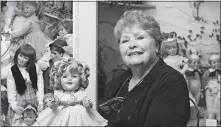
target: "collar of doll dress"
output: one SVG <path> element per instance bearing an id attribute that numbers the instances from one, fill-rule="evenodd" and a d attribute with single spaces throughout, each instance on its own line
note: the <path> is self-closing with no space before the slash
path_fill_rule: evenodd
<path id="1" fill-rule="evenodd" d="M 215 71 L 219 71 L 221 70 L 217 69 L 216 70 L 212 68 L 211 68 L 209 69 L 208 69 L 210 73 Z"/>
<path id="2" fill-rule="evenodd" d="M 37 16 L 34 15 L 27 18 L 28 19 L 34 22 L 39 23 L 40 23 L 40 22 Z"/>

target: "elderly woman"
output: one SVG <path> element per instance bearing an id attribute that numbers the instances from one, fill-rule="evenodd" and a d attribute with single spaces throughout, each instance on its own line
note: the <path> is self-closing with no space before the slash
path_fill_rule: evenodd
<path id="1" fill-rule="evenodd" d="M 120 53 L 123 61 L 129 68 L 126 72 L 110 83 L 107 89 L 107 100 L 117 101 L 118 102 L 122 102 L 122 106 L 111 104 L 105 108 L 105 103 L 99 106 L 103 112 L 110 111 L 107 116 L 109 126 L 186 126 L 190 117 L 190 111 L 189 94 L 186 81 L 182 75 L 177 71 L 164 63 L 164 61 L 158 56 L 161 39 L 161 34 L 159 25 L 153 17 L 145 15 L 144 11 L 138 11 L 134 10 L 125 12 L 116 25 L 114 32 L 119 48 Z"/>

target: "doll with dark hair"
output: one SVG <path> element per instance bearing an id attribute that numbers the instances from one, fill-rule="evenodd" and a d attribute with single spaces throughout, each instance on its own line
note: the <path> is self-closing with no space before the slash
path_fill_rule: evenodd
<path id="1" fill-rule="evenodd" d="M 38 107 L 38 111 L 42 111 L 43 109 L 43 103 L 44 89 L 42 72 L 37 64 L 35 64 L 36 57 L 36 53 L 33 47 L 27 44 L 23 44 L 15 53 L 14 58 L 14 64 L 10 69 L 8 73 L 7 80 L 7 88 L 8 100 L 10 105 L 9 109 L 10 115 L 9 113 L 11 119 L 10 122 L 12 126 L 15 116 L 17 116 L 21 115 L 24 109 L 23 107 L 28 104 L 32 104 Z"/>

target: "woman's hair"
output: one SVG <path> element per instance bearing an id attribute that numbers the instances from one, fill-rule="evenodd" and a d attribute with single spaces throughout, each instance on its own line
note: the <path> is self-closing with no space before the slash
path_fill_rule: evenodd
<path id="1" fill-rule="evenodd" d="M 114 35 L 118 43 L 119 43 L 121 36 L 123 31 L 128 28 L 132 28 L 134 26 L 138 26 L 140 27 L 148 33 L 155 41 L 158 46 L 159 47 L 160 47 L 161 39 L 161 33 L 159 24 L 152 16 L 148 16 L 144 11 L 138 10 L 134 10 L 132 11 L 126 11 L 123 15 L 118 21 L 114 29 Z"/>
<path id="2" fill-rule="evenodd" d="M 24 110 L 22 114 L 23 116 L 25 112 L 27 115 L 28 116 L 33 116 L 33 115 L 37 116 L 37 109 L 35 105 L 31 104 L 27 104 L 24 108 Z"/>
<path id="3" fill-rule="evenodd" d="M 19 53 L 29 58 L 28 63 L 27 61 L 27 66 L 26 70 L 29 71 L 32 66 L 34 66 L 36 58 L 36 52 L 34 48 L 30 45 L 29 44 L 25 44 L 21 46 L 16 50 L 14 57 L 14 63 L 17 64 L 18 64 L 18 60 L 16 59 L 18 59 L 18 55 Z"/>
<path id="4" fill-rule="evenodd" d="M 161 57 L 164 58 L 168 56 L 167 49 L 168 47 L 175 44 L 177 48 L 177 51 L 176 55 L 180 54 L 179 53 L 179 45 L 177 41 L 177 34 L 174 32 L 169 32 L 171 33 L 166 33 L 162 34 L 162 38 L 161 49 L 160 48 L 161 53 Z"/>
<path id="5" fill-rule="evenodd" d="M 67 61 L 63 60 L 56 61 L 53 65 L 51 69 L 51 75 L 50 79 L 51 81 L 50 85 L 52 85 L 55 90 L 63 90 L 62 86 L 61 85 L 61 78 L 66 71 L 69 71 L 71 73 L 78 73 L 80 76 L 80 83 L 79 88 L 84 88 L 85 90 L 88 86 L 89 82 L 88 78 L 90 75 L 90 71 L 89 67 L 85 64 L 81 62 L 76 61 L 74 58 L 72 58 Z"/>
<path id="6" fill-rule="evenodd" d="M 73 22 L 71 21 L 60 21 L 57 26 L 57 28 L 58 30 L 61 26 L 64 27 L 68 34 L 72 34 L 73 32 Z"/>

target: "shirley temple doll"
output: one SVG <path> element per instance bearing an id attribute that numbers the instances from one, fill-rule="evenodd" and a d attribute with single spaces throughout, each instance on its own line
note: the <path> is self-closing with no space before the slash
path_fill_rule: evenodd
<path id="1" fill-rule="evenodd" d="M 171 32 L 168 36 L 167 38 L 162 41 L 161 50 L 161 54 L 163 59 L 166 64 L 172 67 L 178 71 L 182 74 L 186 74 L 185 73 L 188 68 L 188 65 L 186 64 L 188 60 L 182 56 L 180 55 L 179 54 L 179 48 L 177 40 L 176 34 L 175 32 Z"/>
<path id="2" fill-rule="evenodd" d="M 48 126 L 103 126 L 107 125 L 107 121 L 94 109 L 92 108 L 92 104 L 90 100 L 87 96 L 85 89 L 86 89 L 88 85 L 89 69 L 87 65 L 81 63 L 72 59 L 68 61 L 60 60 L 55 62 L 51 70 L 52 72 L 52 76 L 51 80 L 53 81 L 54 95 L 52 94 L 45 98 L 45 101 L 47 105 L 45 109 L 41 112 L 39 114 L 37 121 L 37 125 Z"/>

